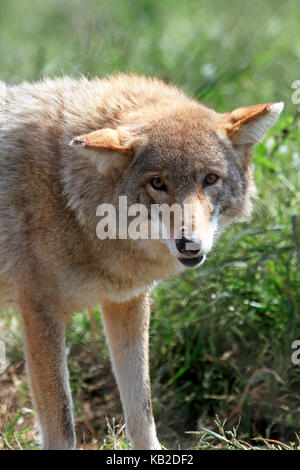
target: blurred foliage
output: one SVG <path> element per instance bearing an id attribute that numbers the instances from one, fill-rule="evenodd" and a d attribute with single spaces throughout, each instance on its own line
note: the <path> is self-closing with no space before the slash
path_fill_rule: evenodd
<path id="1" fill-rule="evenodd" d="M 144 73 L 172 80 L 194 96 L 204 99 L 221 110 L 256 102 L 285 99 L 290 104 L 291 84 L 297 77 L 299 67 L 300 49 L 298 20 L 300 13 L 300 3 L 296 0 L 271 0 L 267 2 L 240 0 L 231 0 L 225 4 L 222 0 L 118 0 L 63 0 L 43 0 L 11 0 L 0 4 L 0 78 L 9 82 L 18 82 L 22 80 L 35 80 L 46 75 L 71 74 L 104 75 L 120 71 Z"/>
<path id="2" fill-rule="evenodd" d="M 299 2 L 295 0 L 252 0 L 184 0 L 63 0 L 12 0 L 0 3 L 0 79 L 12 83 L 63 74 L 101 76 L 120 71 L 154 75 L 174 83 L 221 112 L 240 106 L 271 101 L 285 101 L 286 107 L 280 122 L 256 148 L 253 161 L 259 196 L 252 221 L 235 224 L 222 238 L 204 266 L 162 283 L 153 293 L 153 313 L 151 329 L 151 358 L 154 408 L 162 441 L 174 447 L 180 441 L 183 447 L 185 430 L 201 430 L 203 425 L 217 431 L 215 413 L 226 420 L 230 429 L 240 420 L 239 433 L 242 438 L 263 437 L 295 441 L 295 433 L 299 431 L 300 405 L 300 367 L 291 363 L 291 343 L 300 338 L 299 245 L 294 214 L 299 211 L 300 137 L 299 107 L 292 104 L 292 82 L 300 78 Z M 117 415 L 121 411 L 118 404 L 97 415 L 95 409 L 117 400 L 111 394 L 115 384 L 109 371 L 107 350 L 104 344 L 99 310 L 75 314 L 68 331 L 69 361 L 78 428 L 86 435 L 91 434 L 95 442 L 103 442 L 103 436 L 98 434 L 106 412 Z M 11 314 L 5 317 L 9 332 L 7 347 L 9 359 L 13 361 L 21 355 L 21 344 L 15 327 L 16 317 Z M 208 434 L 202 445 L 207 449 L 218 435 Z M 99 369 L 100 351 L 107 369 Z M 24 407 L 24 389 L 21 402 Z"/>

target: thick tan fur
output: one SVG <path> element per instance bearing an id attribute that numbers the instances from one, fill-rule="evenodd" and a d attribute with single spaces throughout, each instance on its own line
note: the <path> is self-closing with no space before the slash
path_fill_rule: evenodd
<path id="1" fill-rule="evenodd" d="M 173 241 L 117 239 L 99 240 L 96 235 L 97 218 L 96 211 L 99 204 L 110 203 L 117 207 L 119 195 L 127 195 L 129 204 L 140 203 L 149 208 L 154 203 L 181 204 L 190 203 L 193 208 L 193 229 L 202 245 L 201 258 L 208 254 L 217 236 L 234 218 L 249 214 L 254 190 L 250 162 L 253 146 L 276 120 L 283 106 L 271 103 L 237 110 L 231 113 L 219 114 L 185 95 L 177 89 L 158 80 L 132 75 L 118 75 L 107 79 L 77 80 L 65 78 L 9 87 L 0 82 L 0 293 L 2 308 L 11 306 L 22 314 L 27 365 L 35 409 L 38 413 L 44 449 L 69 449 L 75 447 L 75 438 L 71 400 L 65 354 L 64 335 L 67 322 L 73 312 L 100 304 L 114 369 L 124 410 L 127 429 L 133 448 L 146 449 L 159 448 L 151 407 L 148 359 L 149 293 L 155 282 L 182 271 L 184 267 Z M 166 183 L 169 191 L 155 191 L 149 182 L 153 176 L 161 176 Z M 204 187 L 203 180 L 208 173 L 216 173 L 220 178 L 213 187 Z"/>

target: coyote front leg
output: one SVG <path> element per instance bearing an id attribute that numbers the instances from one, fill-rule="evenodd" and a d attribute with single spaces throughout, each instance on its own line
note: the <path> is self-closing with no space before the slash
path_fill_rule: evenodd
<path id="1" fill-rule="evenodd" d="M 32 302 L 22 306 L 27 369 L 33 396 L 34 406 L 38 416 L 41 429 L 44 449 L 72 449 L 75 445 L 75 439 L 70 388 L 65 353 L 65 331 L 66 321 L 55 313 L 49 312 L 49 307 L 44 308 L 41 304 L 34 307 Z"/>
<path id="2" fill-rule="evenodd" d="M 102 302 L 102 311 L 106 333 L 109 345 L 113 367 L 118 385 L 124 412 L 127 433 L 131 441 L 133 449 L 161 449 L 156 434 L 152 410 L 149 373 L 148 358 L 148 334 L 150 313 L 148 293 L 124 303 L 117 303 L 109 301 Z"/>

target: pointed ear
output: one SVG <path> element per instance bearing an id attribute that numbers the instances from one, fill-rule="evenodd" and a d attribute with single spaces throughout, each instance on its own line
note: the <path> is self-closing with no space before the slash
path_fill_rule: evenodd
<path id="1" fill-rule="evenodd" d="M 278 103 L 269 103 L 239 108 L 230 113 L 226 113 L 225 117 L 226 121 L 223 127 L 227 134 L 234 144 L 255 144 L 262 140 L 265 134 L 269 129 L 277 120 L 284 106 L 284 103 L 280 102 Z"/>
<path id="2" fill-rule="evenodd" d="M 96 151 L 106 150 L 110 151 L 114 151 L 124 153 L 131 155 L 133 154 L 133 148 L 129 145 L 124 143 L 121 136 L 119 131 L 115 129 L 105 128 L 100 130 L 95 131 L 88 134 L 78 136 L 73 139 L 69 144 L 71 146 L 78 146 L 82 148 L 89 149 Z"/>

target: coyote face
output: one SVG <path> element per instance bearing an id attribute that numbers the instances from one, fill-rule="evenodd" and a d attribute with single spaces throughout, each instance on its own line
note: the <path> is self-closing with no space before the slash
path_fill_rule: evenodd
<path id="1" fill-rule="evenodd" d="M 220 114 L 189 98 L 177 89 L 158 80 L 143 77 L 120 75 L 105 80 L 67 79 L 47 80 L 31 85 L 7 86 L 0 81 L 0 301 L 16 308 L 23 317 L 26 358 L 34 405 L 38 414 L 44 449 L 70 449 L 76 446 L 71 399 L 65 353 L 65 328 L 72 313 L 100 304 L 106 334 L 125 416 L 127 431 L 134 449 L 159 449 L 151 405 L 148 360 L 149 294 L 153 283 L 186 268 L 198 266 L 203 262 L 220 232 L 237 217 L 250 214 L 251 198 L 255 192 L 251 170 L 252 149 L 278 117 L 283 107 L 282 103 L 271 103 L 240 108 L 232 112 Z M 147 228 L 154 226 L 154 237 L 148 235 L 139 240 L 129 233 L 128 223 L 135 214 L 129 211 L 138 203 L 145 214 L 139 223 Z M 109 239 L 99 237 L 98 209 L 104 205 L 113 209 L 107 221 L 120 220 L 119 227 L 108 228 L 114 236 Z M 124 214 L 117 204 L 125 196 L 130 209 Z M 167 218 L 163 209 L 170 209 Z"/>
<path id="2" fill-rule="evenodd" d="M 252 147 L 258 136 L 253 135 L 257 121 L 261 121 L 261 130 L 275 120 L 282 107 L 280 103 L 239 109 L 232 113 L 220 115 L 198 104 L 189 102 L 173 104 L 170 109 L 160 109 L 159 117 L 145 114 L 143 123 L 132 121 L 128 127 L 121 128 L 113 132 L 105 129 L 87 136 L 81 136 L 70 142 L 93 150 L 97 149 L 110 149 L 128 155 L 128 160 L 120 177 L 120 194 L 127 196 L 129 204 L 142 204 L 150 215 L 153 204 L 171 210 L 167 226 L 163 217 L 156 221 L 160 223 L 159 237 L 168 247 L 170 252 L 183 267 L 193 268 L 203 263 L 220 233 L 237 217 L 250 215 L 255 189 L 251 166 Z M 239 130 L 243 120 L 251 123 L 248 129 Z M 266 118 L 269 123 L 263 123 Z M 267 118 L 262 117 L 267 113 Z"/>
<path id="3" fill-rule="evenodd" d="M 150 213 L 152 204 L 166 205 L 170 207 L 177 205 L 183 210 L 179 216 L 174 212 L 168 236 L 164 240 L 172 254 L 186 267 L 194 267 L 202 263 L 212 247 L 218 233 L 237 216 L 249 214 L 251 205 L 251 196 L 255 195 L 250 162 L 247 153 L 239 155 L 219 129 L 214 129 L 211 122 L 203 121 L 203 112 L 200 108 L 188 113 L 183 109 L 155 123 L 147 134 L 146 143 L 139 152 L 138 156 L 132 164 L 122 189 L 130 200 L 144 204 Z M 132 194 L 133 180 L 136 194 Z"/>

